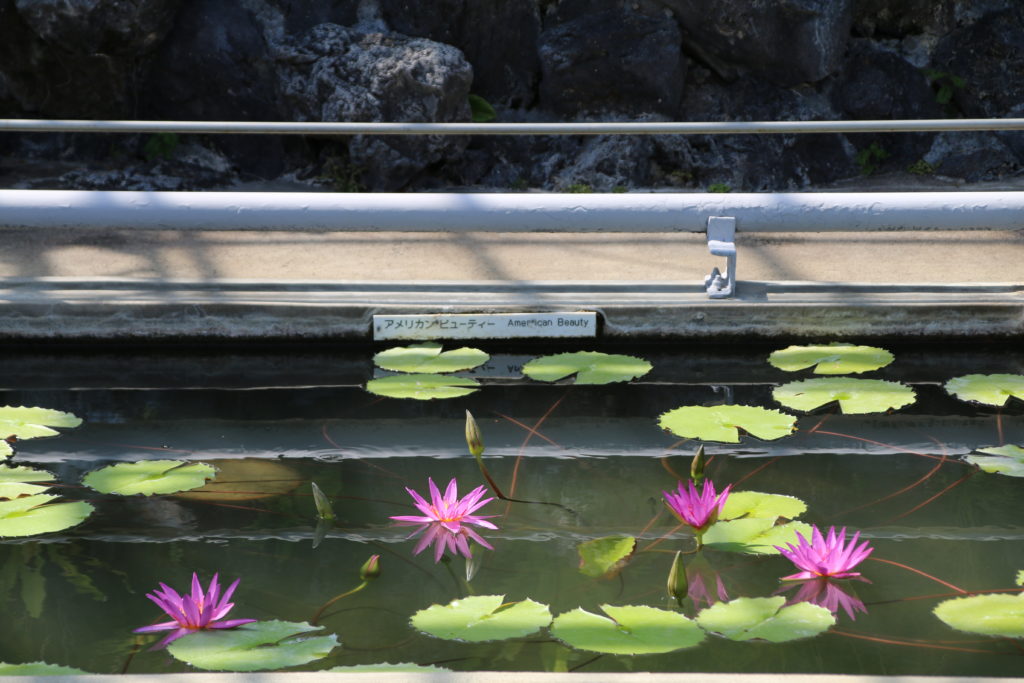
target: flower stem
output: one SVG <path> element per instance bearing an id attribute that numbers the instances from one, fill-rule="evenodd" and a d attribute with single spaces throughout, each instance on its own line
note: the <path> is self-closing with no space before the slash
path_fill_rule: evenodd
<path id="1" fill-rule="evenodd" d="M 329 600 L 320 607 L 310 620 L 310 624 L 315 626 L 323 613 L 326 609 L 338 601 L 359 591 L 366 587 L 369 582 L 364 580 L 361 584 L 350 590 L 334 597 Z"/>

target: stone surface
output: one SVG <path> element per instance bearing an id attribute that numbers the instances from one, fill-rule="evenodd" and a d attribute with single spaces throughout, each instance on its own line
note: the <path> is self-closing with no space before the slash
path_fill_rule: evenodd
<path id="1" fill-rule="evenodd" d="M 675 14 L 683 30 L 683 41 L 699 54 L 707 54 L 717 61 L 732 65 L 781 85 L 817 82 L 831 74 L 838 66 L 845 48 L 853 18 L 853 0 L 720 0 L 713 2 L 702 0 L 662 0 Z"/>
<path id="2" fill-rule="evenodd" d="M 512 107 L 527 107 L 533 104 L 539 72 L 537 41 L 540 28 L 540 16 L 536 0 L 437 0 L 428 3 L 417 0 L 380 0 L 382 18 L 394 31 L 416 37 L 423 37 L 459 48 L 473 67 L 474 77 L 472 91 L 494 104 Z"/>
<path id="3" fill-rule="evenodd" d="M 452 47 L 424 39 L 410 38 L 397 34 L 366 33 L 333 24 L 320 24 L 294 45 L 278 46 L 279 87 L 283 103 L 297 120 L 320 121 L 465 121 L 469 119 L 468 95 L 473 72 L 460 51 Z M 448 136 L 361 136 L 353 137 L 347 149 L 351 163 L 362 171 L 362 181 L 369 189 L 384 191 L 399 189 L 421 171 L 451 155 L 457 155 L 467 144 L 464 138 Z"/>
<path id="4" fill-rule="evenodd" d="M 993 133 L 980 133 L 958 132 L 937 134 L 930 150 L 923 157 L 923 161 L 930 165 L 930 170 L 940 175 L 958 178 L 971 182 L 994 180 L 1019 173 L 1022 164 L 1016 154 Z"/>
<path id="5" fill-rule="evenodd" d="M 953 27 L 955 16 L 954 12 L 955 0 L 858 0 L 854 7 L 854 30 L 861 36 L 884 38 L 902 38 L 908 35 L 926 33 L 945 33 Z"/>
<path id="6" fill-rule="evenodd" d="M 651 15 L 633 11 L 617 3 L 599 10 L 558 15 L 541 33 L 539 51 L 541 65 L 540 102 L 542 106 L 560 114 L 569 116 L 602 110 L 625 113 L 659 113 L 671 116 L 675 111 L 681 95 L 687 65 L 680 51 L 680 35 L 675 22 L 663 14 Z"/>

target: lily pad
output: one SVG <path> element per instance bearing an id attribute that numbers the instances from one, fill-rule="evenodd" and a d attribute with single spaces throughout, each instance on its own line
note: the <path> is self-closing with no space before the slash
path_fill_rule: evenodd
<path id="1" fill-rule="evenodd" d="M 261 499 L 282 495 L 291 491 L 306 482 L 294 469 L 278 461 L 256 458 L 241 458 L 239 459 L 222 459 L 217 462 L 217 473 L 214 480 L 199 488 L 175 494 L 175 497 L 209 501 L 233 501 Z"/>
<path id="2" fill-rule="evenodd" d="M 0 458 L 6 458 L 13 454 L 13 450 L 12 446 L 8 442 L 4 440 L 0 440 Z"/>
<path id="3" fill-rule="evenodd" d="M 585 351 L 580 352 L 556 354 L 534 359 L 525 364 L 522 369 L 523 374 L 535 380 L 552 382 L 576 373 L 575 383 L 582 385 L 593 385 L 627 381 L 646 375 L 653 367 L 648 361 L 631 356 Z"/>
<path id="4" fill-rule="evenodd" d="M 413 627 L 425 633 L 442 639 L 475 642 L 498 640 L 529 635 L 550 624 L 551 616 L 548 606 L 529 599 L 504 605 L 504 595 L 479 595 L 454 600 L 446 605 L 435 604 L 414 614 L 411 621 Z"/>
<path id="5" fill-rule="evenodd" d="M 792 434 L 797 417 L 774 410 L 753 406 L 737 405 L 707 406 L 685 406 L 666 412 L 660 416 L 659 423 L 661 427 L 680 437 L 732 443 L 739 443 L 739 428 L 758 438 L 766 440 L 773 440 Z"/>
<path id="6" fill-rule="evenodd" d="M 774 389 L 773 396 L 780 404 L 793 409 L 809 411 L 837 400 L 844 414 L 857 414 L 881 412 L 902 407 L 915 402 L 915 393 L 912 388 L 897 382 L 879 380 L 839 377 L 802 380 L 788 383 Z"/>
<path id="7" fill-rule="evenodd" d="M 11 436 L 15 436 L 20 440 L 58 435 L 54 427 L 69 428 L 77 427 L 82 423 L 81 419 L 70 413 L 40 407 L 4 406 L 0 408 L 0 439 L 5 439 Z"/>
<path id="8" fill-rule="evenodd" d="M 678 613 L 645 606 L 621 606 L 601 605 L 601 609 L 609 616 L 604 617 L 579 608 L 562 614 L 555 618 L 551 627 L 552 635 L 572 647 L 582 650 L 605 653 L 631 655 L 664 653 L 697 645 L 704 640 L 705 634 L 694 621 Z"/>
<path id="9" fill-rule="evenodd" d="M 53 474 L 48 471 L 22 466 L 7 468 L 0 468 L 0 498 L 10 499 L 22 496 L 42 493 L 49 488 L 49 484 L 40 484 L 36 482 L 48 482 L 54 479 Z"/>
<path id="10" fill-rule="evenodd" d="M 0 662 L 0 676 L 46 676 L 69 675 L 85 675 L 89 673 L 78 668 L 46 663 L 41 661 L 28 663 L 14 664 Z"/>
<path id="11" fill-rule="evenodd" d="M 968 455 L 963 459 L 977 466 L 985 472 L 1001 474 L 1016 477 L 1024 477 L 1024 448 L 1014 445 L 1006 445 L 999 447 L 993 447 L 978 449 L 979 453 L 985 453 L 990 455 Z"/>
<path id="12" fill-rule="evenodd" d="M 814 366 L 815 374 L 841 374 L 860 373 L 875 370 L 890 364 L 894 359 L 893 354 L 881 348 L 855 345 L 838 342 L 834 342 L 827 345 L 792 346 L 773 352 L 768 359 L 769 364 L 784 371 L 795 371 Z"/>
<path id="13" fill-rule="evenodd" d="M 215 467 L 205 463 L 176 460 L 147 460 L 138 462 L 114 464 L 88 473 L 83 479 L 84 484 L 101 493 L 124 495 L 142 495 L 169 494 L 201 487 L 216 474 Z"/>
<path id="14" fill-rule="evenodd" d="M 806 511 L 806 503 L 798 498 L 779 494 L 773 494 L 750 491 L 739 491 L 730 493 L 719 517 L 720 521 L 741 518 L 763 518 L 775 520 L 781 517 L 789 519 L 794 519 Z"/>
<path id="15" fill-rule="evenodd" d="M 18 537 L 59 531 L 79 524 L 90 515 L 93 510 L 91 505 L 83 501 L 52 503 L 60 496 L 41 493 L 0 502 L 0 537 Z"/>
<path id="16" fill-rule="evenodd" d="M 1024 375 L 1010 374 L 972 374 L 953 378 L 945 384 L 946 391 L 965 401 L 972 401 L 995 406 L 1005 405 L 1011 396 L 1024 401 Z"/>
<path id="17" fill-rule="evenodd" d="M 720 550 L 759 555 L 771 555 L 780 554 L 775 545 L 798 544 L 797 532 L 809 539 L 812 532 L 810 526 L 802 522 L 789 522 L 778 526 L 773 518 L 752 517 L 722 521 L 713 524 L 704 534 L 702 539 L 705 546 Z"/>
<path id="18" fill-rule="evenodd" d="M 365 388 L 372 394 L 393 398 L 409 398 L 423 400 L 453 398 L 462 396 L 475 392 L 479 387 L 479 383 L 473 379 L 447 375 L 431 374 L 402 374 L 370 380 Z"/>
<path id="19" fill-rule="evenodd" d="M 274 620 L 251 623 L 232 629 L 196 631 L 171 643 L 166 649 L 172 656 L 197 668 L 206 670 L 244 672 L 277 669 L 301 665 L 327 656 L 339 643 L 335 634 L 308 637 L 304 635 L 322 628 L 302 622 L 291 622 Z"/>
<path id="20" fill-rule="evenodd" d="M 636 539 L 630 536 L 611 536 L 582 542 L 577 546 L 580 558 L 580 570 L 584 575 L 592 577 L 601 577 L 615 569 L 619 563 L 633 553 L 635 547 Z"/>
<path id="21" fill-rule="evenodd" d="M 696 618 L 697 623 L 706 630 L 736 641 L 758 639 L 773 642 L 782 642 L 815 636 L 827 630 L 836 623 L 835 616 L 826 608 L 806 602 L 785 606 L 786 599 L 780 596 L 761 598 L 740 598 L 727 602 L 719 602 L 701 611 Z"/>
<path id="22" fill-rule="evenodd" d="M 1005 594 L 983 594 L 962 598 L 957 598 L 944 601 L 938 604 L 933 611 L 938 618 L 948 625 L 957 630 L 988 635 L 1024 639 L 1024 594 L 1009 595 Z"/>
<path id="23" fill-rule="evenodd" d="M 479 349 L 464 347 L 442 352 L 442 345 L 437 342 L 426 342 L 405 347 L 396 347 L 380 352 L 373 357 L 374 363 L 382 369 L 401 372 L 416 373 L 444 373 L 472 369 L 488 361 L 491 356 Z"/>

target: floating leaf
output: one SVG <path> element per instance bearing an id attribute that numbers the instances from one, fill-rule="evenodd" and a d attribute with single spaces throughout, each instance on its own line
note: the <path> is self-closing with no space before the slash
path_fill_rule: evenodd
<path id="1" fill-rule="evenodd" d="M 1015 581 L 1016 585 L 1020 586 L 1024 586 L 1024 570 L 1020 570 L 1017 574 Z"/>
<path id="2" fill-rule="evenodd" d="M 101 493 L 123 495 L 142 495 L 169 494 L 197 488 L 216 475 L 214 467 L 205 463 L 176 460 L 147 460 L 138 462 L 114 464 L 88 473 L 83 479 L 84 484 Z"/>
<path id="3" fill-rule="evenodd" d="M 1024 448 L 1014 445 L 1006 445 L 999 447 L 993 447 L 978 449 L 979 452 L 989 454 L 984 456 L 974 455 L 965 455 L 965 460 L 977 466 L 985 472 L 1001 474 L 1016 477 L 1024 477 Z"/>
<path id="4" fill-rule="evenodd" d="M 636 541 L 634 537 L 628 536 L 611 536 L 582 542 L 578 546 L 578 551 L 580 558 L 580 570 L 584 575 L 592 577 L 601 577 L 612 571 L 622 561 L 633 553 Z"/>
<path id="5" fill-rule="evenodd" d="M 440 399 L 460 397 L 475 392 L 479 387 L 479 383 L 474 379 L 434 374 L 402 374 L 370 380 L 365 388 L 373 394 L 394 398 L 409 398 L 421 400 Z"/>
<path id="6" fill-rule="evenodd" d="M 730 493 L 719 517 L 723 521 L 742 517 L 751 518 L 763 518 L 775 520 L 781 517 L 789 519 L 794 519 L 806 511 L 806 503 L 795 497 L 778 494 L 773 494 L 750 491 L 738 491 Z"/>
<path id="7" fill-rule="evenodd" d="M 379 367 L 386 370 L 411 373 L 441 373 L 454 372 L 474 368 L 488 361 L 490 356 L 481 350 L 467 347 L 441 352 L 442 346 L 439 342 L 427 342 L 403 347 L 395 347 L 376 354 L 373 358 L 374 363 Z"/>
<path id="8" fill-rule="evenodd" d="M 605 617 L 578 608 L 555 618 L 551 628 L 552 635 L 574 648 L 603 653 L 632 655 L 664 653 L 697 645 L 706 637 L 695 622 L 678 613 L 645 606 L 621 606 L 601 605 L 601 609 L 609 616 Z"/>
<path id="9" fill-rule="evenodd" d="M 10 499 L 26 495 L 33 495 L 41 493 L 48 489 L 49 485 L 41 485 L 34 482 L 51 482 L 54 478 L 51 472 L 23 466 L 7 467 L 0 468 L 0 498 Z"/>
<path id="10" fill-rule="evenodd" d="M 684 406 L 667 412 L 660 416 L 658 425 L 680 437 L 734 443 L 739 443 L 739 429 L 764 440 L 777 439 L 793 433 L 796 417 L 778 411 L 759 407 L 742 405 L 707 406 Z"/>
<path id="11" fill-rule="evenodd" d="M 5 439 L 12 435 L 21 440 L 57 435 L 59 433 L 52 427 L 72 428 L 81 425 L 81 419 L 70 413 L 40 407 L 4 406 L 0 408 L 0 439 Z"/>
<path id="12" fill-rule="evenodd" d="M 295 470 L 284 464 L 274 460 L 251 458 L 222 459 L 217 462 L 217 473 L 214 480 L 199 488 L 175 494 L 175 497 L 209 501 L 233 501 L 261 499 L 285 494 L 296 488 L 305 481 Z"/>
<path id="13" fill-rule="evenodd" d="M 773 352 L 767 360 L 771 365 L 785 371 L 795 371 L 814 366 L 815 374 L 841 374 L 860 373 L 878 369 L 891 363 L 894 359 L 893 354 L 881 348 L 855 345 L 837 342 L 826 345 L 792 346 Z"/>
<path id="14" fill-rule="evenodd" d="M 783 642 L 817 635 L 827 630 L 836 623 L 834 615 L 826 608 L 806 602 L 785 606 L 786 599 L 781 596 L 762 598 L 740 598 L 727 602 L 719 602 L 700 612 L 696 618 L 698 624 L 707 631 L 717 633 L 735 641 L 758 639 L 774 642 Z"/>
<path id="15" fill-rule="evenodd" d="M 374 672 L 387 673 L 414 673 L 445 672 L 451 671 L 451 669 L 429 665 L 420 665 L 413 663 L 382 663 L 378 664 L 357 665 L 349 666 L 338 666 L 323 670 L 321 672 L 354 673 Z"/>
<path id="16" fill-rule="evenodd" d="M 653 368 L 649 362 L 635 357 L 597 352 L 582 351 L 580 352 L 556 354 L 534 359 L 525 364 L 522 369 L 523 374 L 535 380 L 549 382 L 558 380 L 576 373 L 575 384 L 603 384 L 626 381 L 646 375 Z"/>
<path id="17" fill-rule="evenodd" d="M 702 539 L 704 544 L 715 549 L 748 554 L 767 555 L 780 553 L 774 546 L 784 546 L 789 543 L 798 544 L 797 533 L 801 534 L 807 538 L 811 538 L 811 527 L 803 522 L 791 522 L 777 526 L 774 519 L 753 517 L 721 521 L 714 524 L 705 532 Z"/>
<path id="18" fill-rule="evenodd" d="M 938 604 L 933 611 L 938 618 L 951 627 L 957 630 L 988 635 L 1015 638 L 1024 638 L 1024 594 L 1009 595 L 1003 594 L 985 594 L 961 598 L 957 598 L 944 601 Z"/>
<path id="19" fill-rule="evenodd" d="M 276 669 L 300 665 L 325 657 L 339 644 L 335 634 L 310 637 L 303 637 L 307 633 L 318 631 L 321 627 L 302 622 L 290 622 L 274 620 L 251 623 L 233 629 L 213 630 L 200 630 L 172 642 L 166 649 L 172 656 L 197 668 L 207 670 L 243 672 Z"/>
<path id="20" fill-rule="evenodd" d="M 0 537 L 26 536 L 59 531 L 77 525 L 90 515 L 93 510 L 92 506 L 83 501 L 51 503 L 60 496 L 43 493 L 0 502 Z"/>
<path id="21" fill-rule="evenodd" d="M 810 379 L 791 382 L 774 389 L 773 396 L 776 401 L 792 409 L 809 411 L 837 400 L 844 414 L 857 414 L 881 412 L 902 407 L 915 401 L 915 393 L 912 388 L 897 382 L 870 379 L 838 378 Z"/>
<path id="22" fill-rule="evenodd" d="M 414 614 L 411 620 L 412 627 L 438 638 L 471 642 L 499 640 L 528 635 L 548 625 L 552 621 L 548 606 L 528 599 L 504 605 L 504 595 L 479 595 L 454 600 L 446 605 L 435 604 Z"/>
<path id="23" fill-rule="evenodd" d="M 13 449 L 11 445 L 7 441 L 0 439 L 0 458 L 4 458 L 8 457 L 14 453 Z"/>
<path id="24" fill-rule="evenodd" d="M 89 673 L 77 668 L 46 663 L 41 661 L 18 664 L 12 664 L 0 662 L 0 676 L 46 676 L 69 675 L 85 675 Z"/>
<path id="25" fill-rule="evenodd" d="M 953 378 L 945 384 L 946 391 L 965 401 L 973 401 L 985 404 L 997 406 L 1005 405 L 1011 396 L 1024 401 L 1024 375 L 1008 374 L 973 374 Z"/>

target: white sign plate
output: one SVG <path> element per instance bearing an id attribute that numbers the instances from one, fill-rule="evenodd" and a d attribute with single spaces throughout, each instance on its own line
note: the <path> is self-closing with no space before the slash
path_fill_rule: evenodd
<path id="1" fill-rule="evenodd" d="M 391 340 L 478 339 L 567 338 L 595 338 L 597 334 L 597 314 L 593 312 L 568 312 L 560 313 L 457 314 L 373 315 L 373 337 L 374 341 Z"/>

